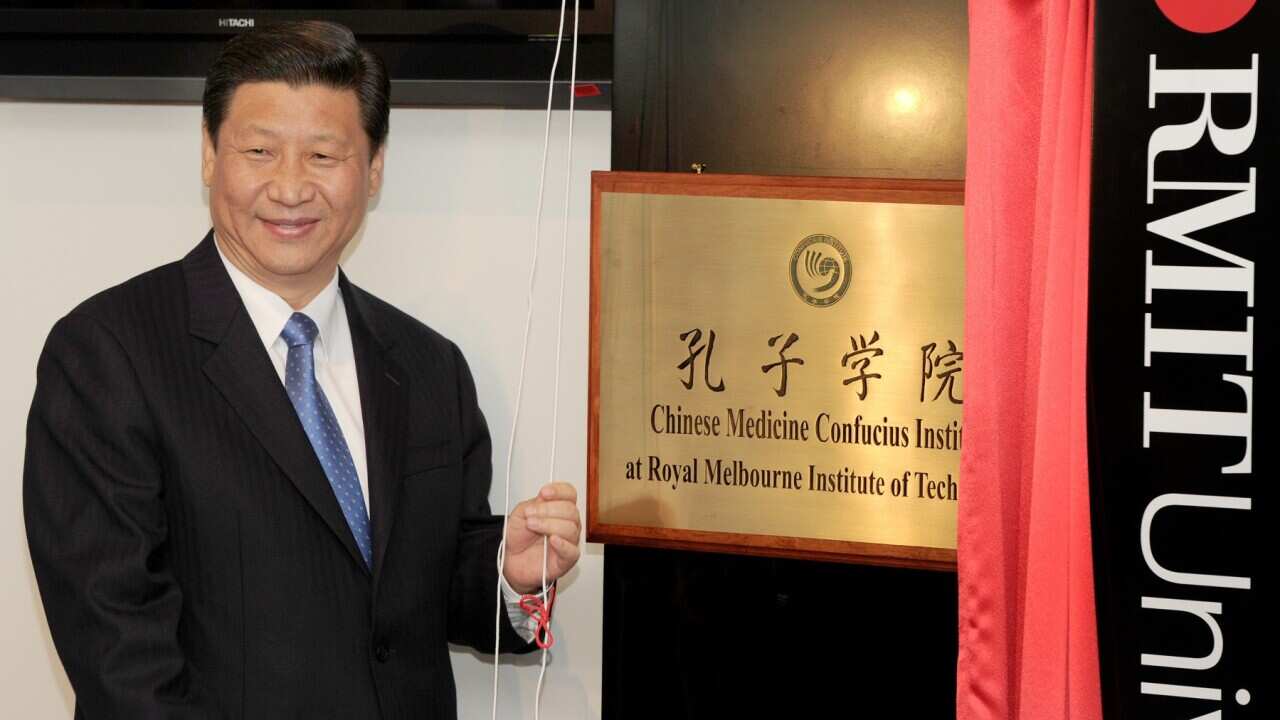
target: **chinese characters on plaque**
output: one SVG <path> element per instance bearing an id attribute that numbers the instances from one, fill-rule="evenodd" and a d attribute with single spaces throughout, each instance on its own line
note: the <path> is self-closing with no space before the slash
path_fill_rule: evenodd
<path id="1" fill-rule="evenodd" d="M 921 347 L 920 380 L 920 403 L 926 402 L 927 388 L 936 388 L 929 401 L 943 400 L 959 405 L 961 401 L 955 394 L 955 375 L 961 372 L 963 356 L 954 340 L 945 340 L 946 352 L 939 350 L 937 342 L 929 342 Z M 884 355 L 884 351 L 876 345 L 880 338 L 879 331 L 873 331 L 869 341 L 865 335 L 850 336 L 852 349 L 841 357 L 840 364 L 857 375 L 843 379 L 842 384 L 862 383 L 856 387 L 859 400 L 866 400 L 869 390 L 869 380 L 882 378 L 881 374 L 867 371 L 874 358 Z M 679 335 L 680 341 L 688 341 L 688 355 L 675 367 L 688 371 L 688 377 L 680 381 L 688 391 L 694 388 L 695 368 L 704 349 L 707 355 L 701 361 L 706 385 L 709 390 L 722 393 L 725 389 L 723 378 L 714 385 L 710 382 L 712 359 L 716 337 L 715 329 L 708 329 L 709 341 L 704 345 L 700 344 L 703 333 L 702 328 L 693 328 Z M 786 396 L 788 363 L 803 365 L 805 361 L 799 356 L 788 358 L 785 352 L 800 341 L 800 336 L 792 331 L 778 349 L 779 360 L 761 366 L 761 372 L 767 374 L 777 368 L 781 368 L 780 384 L 773 391 L 780 397 Z M 774 347 L 784 335 L 780 334 L 767 339 L 768 346 Z"/>

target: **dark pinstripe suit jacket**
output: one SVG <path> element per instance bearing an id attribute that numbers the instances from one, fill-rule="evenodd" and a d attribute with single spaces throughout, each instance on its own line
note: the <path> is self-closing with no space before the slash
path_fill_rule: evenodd
<path id="1" fill-rule="evenodd" d="M 33 565 L 55 644 L 77 696 L 76 718 L 308 718 L 455 718 L 456 702 L 447 641 L 492 649 L 496 554 L 502 522 L 487 507 L 492 448 L 468 367 L 456 346 L 414 319 L 340 278 L 354 346 L 366 438 L 374 562 L 367 571 L 336 499 L 257 333 L 214 247 L 211 233 L 186 257 L 98 294 L 55 324 L 41 356 L 28 427 L 24 480 L 24 512 Z M 528 650 L 503 617 L 504 649 Z"/>

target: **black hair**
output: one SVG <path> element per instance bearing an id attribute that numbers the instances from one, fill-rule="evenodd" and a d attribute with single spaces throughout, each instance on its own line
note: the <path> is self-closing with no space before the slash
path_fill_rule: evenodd
<path id="1" fill-rule="evenodd" d="M 292 21 L 271 24 L 237 36 L 226 43 L 207 75 L 202 101 L 204 124 L 216 148 L 217 135 L 234 92 L 242 83 L 283 81 L 293 87 L 316 83 L 339 90 L 352 89 L 357 96 L 363 127 L 369 140 L 372 158 L 385 141 L 389 131 L 389 79 L 384 63 L 376 54 L 360 46 L 351 30 L 341 24 L 324 21 Z"/>

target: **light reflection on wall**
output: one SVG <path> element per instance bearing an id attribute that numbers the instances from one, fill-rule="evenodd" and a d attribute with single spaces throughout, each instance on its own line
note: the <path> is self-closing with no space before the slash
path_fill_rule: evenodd
<path id="1" fill-rule="evenodd" d="M 920 94 L 916 89 L 909 87 L 901 87 L 894 92 L 890 103 L 891 111 L 901 114 L 914 112 L 918 110 L 921 102 Z"/>

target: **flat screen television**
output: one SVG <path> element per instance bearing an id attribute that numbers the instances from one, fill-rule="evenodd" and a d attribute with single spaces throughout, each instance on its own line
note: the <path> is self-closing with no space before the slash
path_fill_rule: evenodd
<path id="1" fill-rule="evenodd" d="M 538 107 L 545 103 L 545 85 L 554 53 L 561 0 L 437 0 L 353 2 L 287 2 L 194 0 L 170 3 L 153 0 L 24 1 L 0 0 L 0 97 L 53 100 L 199 101 L 204 75 L 222 44 L 232 35 L 275 21 L 291 19 L 325 19 L 344 23 L 385 60 L 392 78 L 392 102 L 401 105 Z M 579 108 L 608 109 L 611 97 L 613 0 L 581 0 L 579 27 Z M 558 105 L 567 101 L 568 55 L 561 64 Z M 564 34 L 571 35 L 573 0 L 569 1 Z"/>

